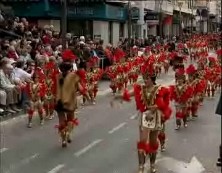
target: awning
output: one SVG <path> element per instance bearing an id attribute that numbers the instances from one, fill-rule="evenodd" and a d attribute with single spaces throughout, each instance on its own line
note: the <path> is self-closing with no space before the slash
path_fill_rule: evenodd
<path id="1" fill-rule="evenodd" d="M 42 0 L 1 0 L 1 2 L 7 2 L 5 3 L 10 2 L 40 2 Z"/>

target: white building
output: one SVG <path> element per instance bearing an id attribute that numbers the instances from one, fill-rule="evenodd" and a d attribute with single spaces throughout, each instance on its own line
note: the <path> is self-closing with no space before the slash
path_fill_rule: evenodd
<path id="1" fill-rule="evenodd" d="M 196 1 L 194 0 L 180 0 L 182 1 L 176 0 L 149 0 L 145 1 L 131 1 L 132 7 L 137 7 L 139 10 L 139 18 L 135 25 L 136 25 L 135 29 L 134 30 L 134 35 L 138 36 L 140 38 L 146 38 L 147 35 L 155 35 L 153 36 L 161 35 L 166 36 L 179 35 L 180 30 L 180 24 L 181 26 L 182 24 L 183 28 L 191 27 L 191 17 L 195 15 L 195 11 L 193 8 L 194 4 L 190 2 Z M 180 17 L 180 11 L 181 13 L 181 18 L 182 22 L 181 23 L 179 19 Z M 195 25 L 195 21 L 194 20 L 193 25 Z"/>
<path id="2" fill-rule="evenodd" d="M 203 0 L 201 1 L 197 1 L 197 6 L 196 4 L 197 12 L 197 20 L 198 26 L 197 24 L 198 30 L 198 31 L 206 33 L 207 32 L 212 32 L 217 31 L 218 25 L 221 21 L 221 0 Z"/>

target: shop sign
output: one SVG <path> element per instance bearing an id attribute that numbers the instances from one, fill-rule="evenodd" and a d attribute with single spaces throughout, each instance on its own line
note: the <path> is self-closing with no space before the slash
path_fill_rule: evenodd
<path id="1" fill-rule="evenodd" d="M 94 15 L 94 9 L 89 7 L 76 7 L 78 8 L 70 9 L 69 8 L 68 13 L 74 15 Z"/>
<path id="2" fill-rule="evenodd" d="M 159 24 L 159 20 L 147 20 L 146 22 L 149 26 L 152 25 L 158 25 Z"/>
<path id="3" fill-rule="evenodd" d="M 152 12 L 147 12 L 144 17 L 144 21 L 157 20 L 159 19 L 159 17 L 158 13 Z"/>
<path id="4" fill-rule="evenodd" d="M 134 20 L 139 20 L 140 15 L 140 11 L 139 8 L 135 7 L 134 7 L 132 8 L 131 9 L 131 19 Z"/>
<path id="5" fill-rule="evenodd" d="M 94 40 L 101 40 L 101 35 L 94 35 Z"/>

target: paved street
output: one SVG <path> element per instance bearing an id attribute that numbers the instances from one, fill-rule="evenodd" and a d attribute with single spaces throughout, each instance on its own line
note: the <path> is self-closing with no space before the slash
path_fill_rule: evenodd
<path id="1" fill-rule="evenodd" d="M 137 167 L 137 153 L 136 144 L 138 137 L 138 121 L 136 118 L 135 102 L 122 104 L 116 103 L 113 109 L 109 103 L 112 97 L 107 90 L 101 90 L 96 106 L 87 106 L 79 110 L 78 116 L 80 124 L 75 130 L 73 143 L 66 149 L 61 148 L 57 131 L 54 127 L 57 122 L 57 118 L 46 122 L 44 126 L 40 127 L 38 123 L 38 117 L 33 124 L 33 129 L 26 129 L 26 118 L 21 118 L 3 122 L 1 123 L 1 144 L 0 148 L 1 158 L 1 173 L 136 173 Z M 173 117 L 167 124 L 167 151 L 159 154 L 157 162 L 158 173 L 178 173 L 178 164 L 184 169 L 186 173 L 200 173 L 196 172 L 186 171 L 186 169 L 193 170 L 195 166 L 198 167 L 198 162 L 202 164 L 205 169 L 204 173 L 219 173 L 220 169 L 215 166 L 218 155 L 218 147 L 221 141 L 220 136 L 221 127 L 220 124 L 220 116 L 214 114 L 219 96 L 219 91 L 215 99 L 206 99 L 199 112 L 199 118 L 195 121 L 190 122 L 187 129 L 182 128 L 179 132 L 174 130 L 175 125 Z M 173 82 L 173 73 L 169 75 L 162 75 L 157 82 L 167 85 Z M 109 82 L 104 82 L 102 88 L 108 86 Z M 186 163 L 188 164 L 187 169 L 182 165 Z M 189 163 L 193 157 L 193 162 Z"/>

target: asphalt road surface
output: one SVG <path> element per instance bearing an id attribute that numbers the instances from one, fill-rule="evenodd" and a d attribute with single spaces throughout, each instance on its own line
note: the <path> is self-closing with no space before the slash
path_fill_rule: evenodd
<path id="1" fill-rule="evenodd" d="M 52 120 L 46 121 L 44 125 L 40 127 L 38 118 L 36 116 L 32 129 L 26 128 L 27 119 L 24 115 L 7 121 L 1 122 L 1 141 L 0 145 L 1 163 L 0 162 L 1 173 L 136 173 L 138 165 L 136 144 L 138 139 L 138 125 L 137 114 L 134 102 L 121 104 L 117 102 L 112 109 L 109 103 L 112 97 L 109 90 L 103 89 L 108 87 L 108 81 L 101 84 L 100 89 L 103 88 L 97 101 L 97 105 L 89 105 L 79 110 L 78 116 L 80 124 L 74 131 L 72 144 L 65 148 L 61 148 L 61 143 L 57 131 L 54 127 L 57 123 L 57 116 Z M 180 131 L 175 131 L 175 120 L 173 116 L 166 126 L 167 136 L 166 152 L 158 154 L 157 163 L 158 173 L 219 173 L 220 169 L 215 166 L 218 155 L 218 147 L 221 141 L 220 136 L 221 127 L 220 122 L 220 116 L 214 114 L 220 92 L 218 92 L 216 97 L 212 99 L 206 98 L 204 104 L 199 111 L 199 115 L 198 119 L 189 123 L 187 129 L 182 128 Z M 173 73 L 166 75 L 162 75 L 157 82 L 167 85 L 173 83 Z"/>

